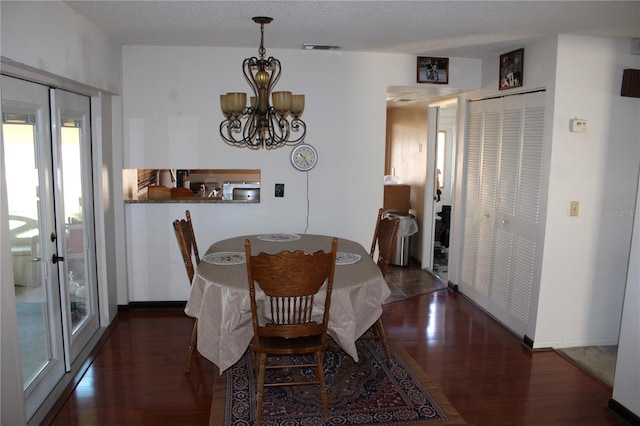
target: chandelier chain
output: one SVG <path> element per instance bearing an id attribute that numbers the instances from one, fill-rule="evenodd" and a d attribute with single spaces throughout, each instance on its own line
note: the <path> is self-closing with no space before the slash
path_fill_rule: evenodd
<path id="1" fill-rule="evenodd" d="M 264 47 L 264 24 L 262 23 L 260 24 L 261 32 L 261 37 L 260 46 L 258 52 L 260 56 L 260 59 L 264 59 L 264 58 L 266 54 L 266 50 Z"/>

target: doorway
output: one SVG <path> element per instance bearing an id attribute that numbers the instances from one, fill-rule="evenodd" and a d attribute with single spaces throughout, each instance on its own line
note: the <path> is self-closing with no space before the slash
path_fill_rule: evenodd
<path id="1" fill-rule="evenodd" d="M 91 155 L 90 99 L 85 96 L 2 75 L 2 142 L 8 215 L 11 238 L 11 263 L 13 282 L 3 283 L 14 287 L 21 373 L 27 419 L 33 415 L 99 327 L 98 314 Z"/>

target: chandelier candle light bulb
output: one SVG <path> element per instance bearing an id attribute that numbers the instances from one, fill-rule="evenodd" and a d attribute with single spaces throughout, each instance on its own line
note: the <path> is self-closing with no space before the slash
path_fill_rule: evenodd
<path id="1" fill-rule="evenodd" d="M 300 118 L 304 110 L 304 95 L 298 94 L 293 94 L 289 91 L 273 91 L 281 72 L 281 65 L 279 60 L 273 57 L 266 58 L 266 50 L 264 46 L 264 25 L 271 22 L 273 18 L 263 17 L 254 17 L 253 21 L 261 25 L 261 37 L 259 51 L 259 57 L 246 58 L 243 62 L 243 71 L 245 79 L 252 90 L 247 107 L 247 93 L 230 92 L 225 95 L 220 95 L 220 106 L 225 119 L 220 125 L 220 133 L 223 140 L 229 145 L 254 149 L 272 149 L 288 145 L 297 145 L 304 141 L 306 133 L 306 124 Z M 296 137 L 291 132 L 297 132 Z"/>

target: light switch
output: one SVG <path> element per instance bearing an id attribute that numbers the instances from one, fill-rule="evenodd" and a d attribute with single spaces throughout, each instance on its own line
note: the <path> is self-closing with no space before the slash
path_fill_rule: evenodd
<path id="1" fill-rule="evenodd" d="M 570 216 L 577 217 L 579 214 L 579 201 L 571 201 L 570 208 Z"/>

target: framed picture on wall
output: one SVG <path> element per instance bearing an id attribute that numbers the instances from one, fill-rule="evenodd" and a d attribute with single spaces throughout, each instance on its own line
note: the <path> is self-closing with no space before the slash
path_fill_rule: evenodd
<path id="1" fill-rule="evenodd" d="M 419 57 L 417 59 L 417 83 L 444 84 L 448 84 L 449 58 L 429 57 Z"/>
<path id="2" fill-rule="evenodd" d="M 523 71 L 524 49 L 522 48 L 505 54 L 500 55 L 500 63 L 499 67 L 500 71 L 499 80 L 499 90 L 511 89 L 512 88 L 522 87 L 523 83 Z"/>

